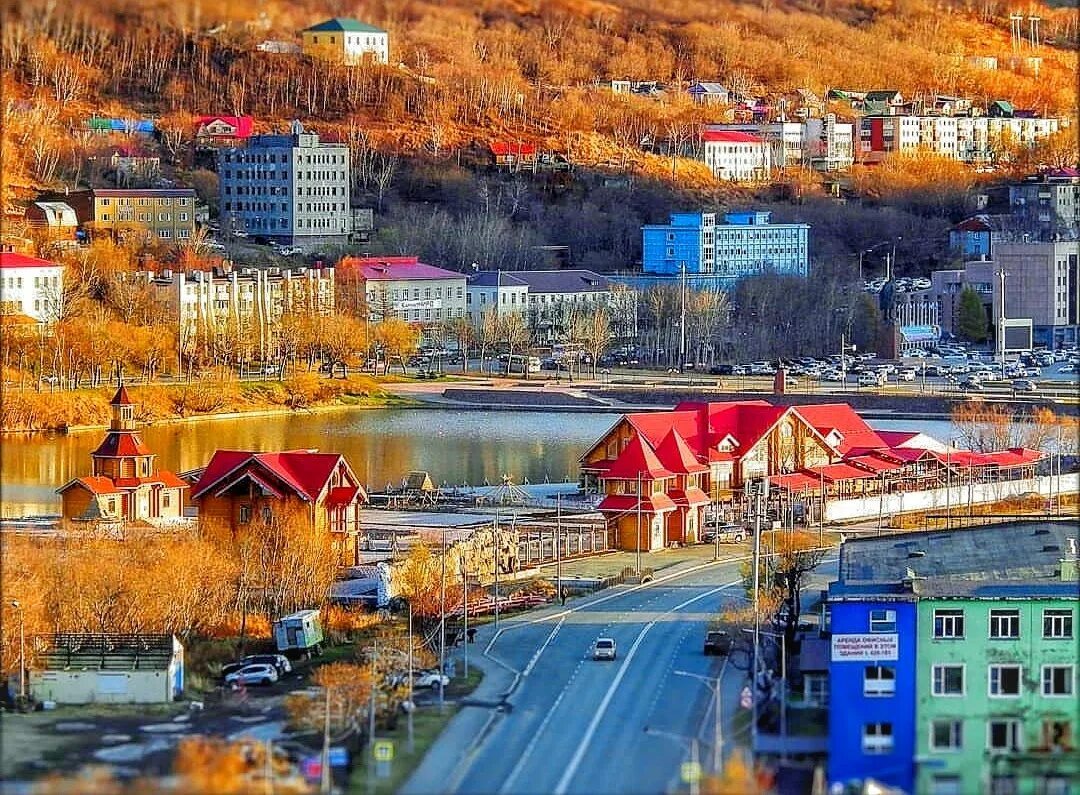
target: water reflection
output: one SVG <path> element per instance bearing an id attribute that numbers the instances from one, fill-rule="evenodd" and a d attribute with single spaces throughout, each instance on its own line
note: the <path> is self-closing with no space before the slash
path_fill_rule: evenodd
<path id="1" fill-rule="evenodd" d="M 578 456 L 616 420 L 617 414 L 569 414 L 550 412 L 504 412 L 386 409 L 231 419 L 143 428 L 143 440 L 157 453 L 159 466 L 181 472 L 204 466 L 216 449 L 284 450 L 313 448 L 345 454 L 361 479 L 376 490 L 414 469 L 428 470 L 436 482 L 496 482 L 505 473 L 534 482 L 576 479 Z M 90 472 L 90 452 L 101 442 L 101 431 L 68 435 L 4 437 L 0 453 L 0 482 L 3 516 L 59 512 L 60 502 L 54 490 L 71 478 Z"/>

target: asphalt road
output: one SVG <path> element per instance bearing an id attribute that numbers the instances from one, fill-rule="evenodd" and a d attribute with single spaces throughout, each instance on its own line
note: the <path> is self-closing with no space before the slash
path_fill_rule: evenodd
<path id="1" fill-rule="evenodd" d="M 489 649 L 489 656 L 522 675 L 509 701 L 513 709 L 497 718 L 484 739 L 457 768 L 445 791 L 464 793 L 660 793 L 678 785 L 680 763 L 688 758 L 689 738 L 698 736 L 711 709 L 711 690 L 696 679 L 673 674 L 676 669 L 714 677 L 721 663 L 719 659 L 702 655 L 705 626 L 726 601 L 743 598 L 737 561 L 709 567 L 651 587 L 614 592 L 545 619 L 509 624 Z M 616 661 L 592 661 L 591 646 L 598 637 L 614 637 L 619 652 Z M 663 737 L 646 733 L 646 728 L 665 733 Z"/>

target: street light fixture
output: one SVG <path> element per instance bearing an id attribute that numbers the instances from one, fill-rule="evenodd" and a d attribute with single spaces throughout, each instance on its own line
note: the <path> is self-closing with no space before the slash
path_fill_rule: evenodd
<path id="1" fill-rule="evenodd" d="M 689 738 L 679 734 L 651 728 L 646 726 L 643 731 L 648 735 L 662 737 L 676 741 L 689 746 L 691 758 L 691 764 L 694 768 L 693 775 L 689 776 L 690 791 L 690 795 L 698 795 L 699 791 L 699 752 L 698 750 L 699 746 L 697 737 Z"/>
<path id="2" fill-rule="evenodd" d="M 787 712 L 786 707 L 787 695 L 786 660 L 786 635 L 782 632 L 776 632 L 756 628 L 757 634 L 763 634 L 774 638 L 779 638 L 781 643 L 781 714 L 780 718 L 781 726 L 781 759 L 786 761 L 787 755 L 786 741 L 787 737 Z M 754 697 L 754 704 L 757 704 L 757 683 L 758 665 L 756 650 L 753 667 Z M 755 632 L 754 630 L 744 628 L 743 632 Z M 755 718 L 754 733 L 756 737 L 756 720 Z"/>
<path id="3" fill-rule="evenodd" d="M 723 672 L 723 666 L 721 672 L 715 679 L 694 673 L 680 670 L 671 671 L 674 675 L 692 678 L 701 682 L 713 692 L 714 702 L 714 744 L 712 766 L 715 774 L 719 775 L 723 767 L 722 703 L 721 680 Z"/>

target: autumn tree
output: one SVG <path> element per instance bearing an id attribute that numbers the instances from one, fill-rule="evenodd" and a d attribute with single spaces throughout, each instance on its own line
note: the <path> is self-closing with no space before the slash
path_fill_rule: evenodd
<path id="1" fill-rule="evenodd" d="M 385 356 L 387 370 L 391 361 L 396 361 L 400 363 L 404 375 L 407 359 L 416 352 L 420 337 L 420 333 L 418 328 L 397 317 L 388 317 L 377 324 L 373 331 L 373 339 Z"/>
<path id="2" fill-rule="evenodd" d="M 1046 450 L 1051 441 L 1067 439 L 1076 426 L 1065 417 L 1059 417 L 1050 409 L 1043 407 L 1028 409 L 1018 409 L 1007 404 L 987 402 L 981 399 L 972 399 L 955 405 L 951 414 L 952 423 L 966 448 L 980 452 L 989 452 L 1021 447 L 1038 450 Z"/>

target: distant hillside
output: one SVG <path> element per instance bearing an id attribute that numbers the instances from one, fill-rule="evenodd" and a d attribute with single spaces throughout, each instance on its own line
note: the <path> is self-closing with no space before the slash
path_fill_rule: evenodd
<path id="1" fill-rule="evenodd" d="M 642 154 L 636 142 L 716 119 L 716 111 L 693 106 L 682 89 L 693 79 L 714 80 L 771 98 L 800 87 L 823 95 L 830 88 L 894 88 L 909 96 L 943 93 L 1012 100 L 1017 106 L 1076 117 L 1076 10 L 1041 6 L 1040 74 L 974 68 L 968 55 L 1009 57 L 1008 7 L 998 0 L 959 3 L 924 0 L 762 0 L 753 4 L 728 0 L 380 0 L 364 3 L 268 0 L 250 4 L 219 0 L 77 0 L 59 5 L 51 0 L 25 0 L 5 11 L 0 65 L 4 71 L 3 183 L 5 207 L 44 186 L 71 183 L 84 176 L 81 160 L 90 144 L 78 129 L 89 114 L 156 117 L 167 134 L 165 156 L 180 160 L 193 113 L 254 114 L 260 130 L 296 117 L 345 136 L 362 134 L 378 148 L 441 156 L 472 141 L 504 136 L 535 140 L 582 163 L 661 176 L 670 171 L 670 159 Z M 265 39 L 296 40 L 297 30 L 335 14 L 349 14 L 389 30 L 393 66 L 345 68 L 255 49 Z M 592 84 L 611 78 L 657 80 L 671 87 L 662 98 L 616 97 Z M 704 165 L 688 162 L 679 166 L 679 180 L 693 187 L 716 188 Z"/>

